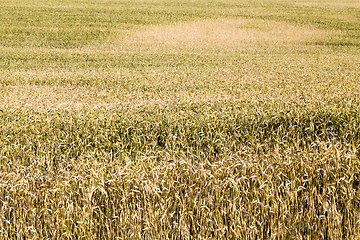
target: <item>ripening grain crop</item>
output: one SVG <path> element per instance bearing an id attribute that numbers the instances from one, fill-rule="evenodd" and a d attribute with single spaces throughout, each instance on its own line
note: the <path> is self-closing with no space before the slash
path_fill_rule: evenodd
<path id="1" fill-rule="evenodd" d="M 137 0 L 133 1 L 88 1 L 0 0 L 0 239 L 356 239 L 360 238 L 360 20 L 360 5 L 355 0 L 310 2 L 293 0 L 239 1 L 232 0 L 200 1 Z"/>

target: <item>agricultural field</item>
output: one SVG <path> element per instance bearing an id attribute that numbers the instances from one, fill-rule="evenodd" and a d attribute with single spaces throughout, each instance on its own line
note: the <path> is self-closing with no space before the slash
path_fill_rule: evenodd
<path id="1" fill-rule="evenodd" d="M 0 0 L 0 239 L 298 239 L 360 239 L 360 1 L 352 0 L 107 0 Z"/>

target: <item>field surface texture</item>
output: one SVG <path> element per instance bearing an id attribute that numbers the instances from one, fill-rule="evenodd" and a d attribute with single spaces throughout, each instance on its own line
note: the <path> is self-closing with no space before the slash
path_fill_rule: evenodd
<path id="1" fill-rule="evenodd" d="M 0 239 L 293 239 L 360 239 L 360 0 L 326 0 L 316 1 L 294 0 L 86 0 L 0 0 Z"/>

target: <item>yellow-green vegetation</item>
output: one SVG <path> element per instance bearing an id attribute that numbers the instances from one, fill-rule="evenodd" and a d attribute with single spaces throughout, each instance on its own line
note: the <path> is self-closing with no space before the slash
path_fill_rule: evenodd
<path id="1" fill-rule="evenodd" d="M 85 1 L 63 0 L 0 0 L 0 239 L 356 239 L 360 238 L 360 4 L 354 0 L 303 1 L 299 0 L 178 0 L 89 0 Z"/>

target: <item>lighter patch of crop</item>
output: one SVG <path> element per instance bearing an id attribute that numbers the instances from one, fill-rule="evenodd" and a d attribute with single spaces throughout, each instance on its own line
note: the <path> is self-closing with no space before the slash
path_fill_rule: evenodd
<path id="1" fill-rule="evenodd" d="M 270 20 L 266 20 L 239 18 L 222 18 L 218 19 L 211 19 L 180 23 L 168 25 L 146 26 L 138 30 L 130 30 L 126 39 L 119 39 L 119 44 L 127 46 L 134 51 L 137 47 L 143 51 L 146 49 L 156 49 L 156 51 L 169 50 L 204 49 L 202 50 L 231 48 L 232 49 L 246 49 L 252 46 L 253 47 L 259 44 L 283 44 L 291 42 L 303 42 L 312 39 L 324 37 L 327 33 L 326 31 L 305 26 L 294 25 Z"/>

